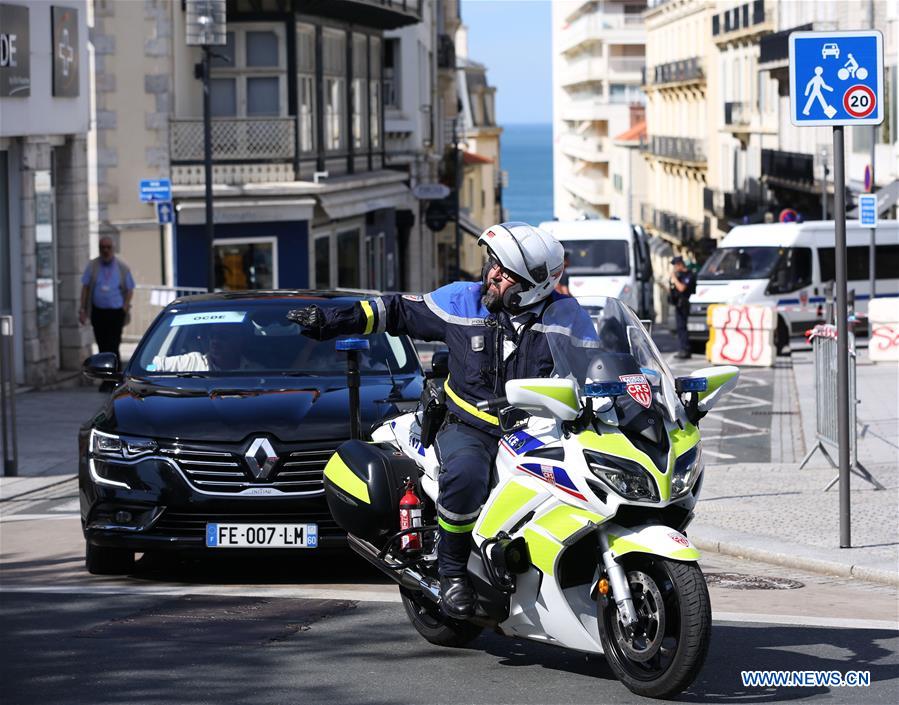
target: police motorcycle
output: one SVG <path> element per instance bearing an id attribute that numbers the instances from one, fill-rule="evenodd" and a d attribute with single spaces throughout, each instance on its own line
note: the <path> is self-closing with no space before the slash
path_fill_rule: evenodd
<path id="1" fill-rule="evenodd" d="M 507 381 L 504 397 L 480 403 L 479 409 L 498 413 L 504 433 L 492 472 L 492 489 L 473 530 L 469 575 L 478 595 L 478 613 L 468 621 L 452 620 L 441 611 L 436 555 L 439 463 L 431 444 L 440 405 L 431 398 L 416 411 L 384 421 L 371 433 L 371 443 L 353 439 L 341 445 L 324 468 L 326 497 L 335 520 L 348 532 L 350 547 L 398 583 L 405 610 L 414 628 L 431 644 L 461 646 L 489 627 L 503 634 L 605 656 L 615 674 L 634 694 L 667 699 L 688 687 L 702 668 L 710 642 L 711 612 L 706 582 L 697 562 L 700 554 L 685 534 L 701 488 L 704 468 L 698 423 L 721 397 L 737 385 L 737 367 L 709 367 L 675 379 L 636 315 L 617 299 L 607 298 L 589 316 L 571 299 L 556 300 L 544 313 L 543 328 L 553 354 L 554 372 L 550 378 Z"/>

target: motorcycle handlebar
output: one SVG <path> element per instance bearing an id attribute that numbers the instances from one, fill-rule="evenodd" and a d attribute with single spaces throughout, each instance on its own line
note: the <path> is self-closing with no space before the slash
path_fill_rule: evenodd
<path id="1" fill-rule="evenodd" d="M 506 396 L 502 396 L 494 399 L 481 401 L 476 403 L 476 408 L 480 411 L 486 411 L 492 408 L 502 407 L 507 405 L 508 401 Z"/>

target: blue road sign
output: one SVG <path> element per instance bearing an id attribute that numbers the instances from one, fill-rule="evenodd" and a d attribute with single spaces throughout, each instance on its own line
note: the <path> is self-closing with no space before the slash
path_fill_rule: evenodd
<path id="1" fill-rule="evenodd" d="M 157 223 L 160 225 L 165 225 L 173 222 L 173 215 L 174 211 L 172 202 L 167 201 L 156 202 Z"/>
<path id="2" fill-rule="evenodd" d="M 148 202 L 172 201 L 172 191 L 170 179 L 144 179 L 139 182 L 139 192 L 141 202 L 150 203 Z"/>
<path id="3" fill-rule="evenodd" d="M 863 194 L 858 197 L 859 215 L 859 225 L 864 227 L 873 228 L 877 227 L 877 196 L 874 194 Z"/>
<path id="4" fill-rule="evenodd" d="M 883 36 L 877 29 L 864 31 L 794 32 L 789 36 L 790 106 L 790 119 L 795 126 L 877 125 L 883 121 Z"/>

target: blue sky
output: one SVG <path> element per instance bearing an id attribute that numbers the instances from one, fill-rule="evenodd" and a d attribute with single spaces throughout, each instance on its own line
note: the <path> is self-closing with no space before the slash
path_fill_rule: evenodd
<path id="1" fill-rule="evenodd" d="M 487 65 L 488 82 L 497 88 L 496 99 L 497 120 L 502 125 L 517 123 L 550 123 L 552 118 L 551 73 L 551 10 L 549 0 L 462 0 L 462 18 L 469 30 L 469 54 L 471 59 Z"/>

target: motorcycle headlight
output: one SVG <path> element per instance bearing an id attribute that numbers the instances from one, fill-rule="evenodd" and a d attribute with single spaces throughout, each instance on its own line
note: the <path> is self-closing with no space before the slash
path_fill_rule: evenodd
<path id="1" fill-rule="evenodd" d="M 701 445 L 697 444 L 696 446 L 677 458 L 674 471 L 672 475 L 671 490 L 672 499 L 682 496 L 691 490 L 702 471 L 704 467 L 701 450 Z"/>
<path id="2" fill-rule="evenodd" d="M 131 459 L 154 452 L 157 448 L 157 443 L 151 439 L 129 436 L 124 436 L 107 433 L 93 429 L 91 430 L 89 447 L 92 454 L 98 457 Z"/>
<path id="3" fill-rule="evenodd" d="M 584 451 L 585 457 L 591 472 L 608 486 L 611 490 L 628 499 L 636 501 L 654 502 L 658 500 L 658 494 L 655 483 L 649 473 L 637 463 L 621 458 L 591 451 Z"/>

